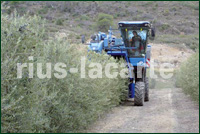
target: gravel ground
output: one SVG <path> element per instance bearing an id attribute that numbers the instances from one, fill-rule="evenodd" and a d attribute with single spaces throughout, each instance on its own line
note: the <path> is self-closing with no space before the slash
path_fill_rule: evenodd
<path id="1" fill-rule="evenodd" d="M 185 95 L 181 89 L 177 88 L 166 88 L 164 89 L 151 89 L 150 94 L 150 101 L 145 103 L 146 104 L 142 107 L 133 106 L 134 102 L 129 101 L 122 105 L 113 109 L 103 117 L 93 124 L 87 131 L 88 132 L 105 133 L 103 132 L 110 133 L 167 133 L 199 133 L 199 107 L 196 103 L 191 100 L 189 96 Z"/>

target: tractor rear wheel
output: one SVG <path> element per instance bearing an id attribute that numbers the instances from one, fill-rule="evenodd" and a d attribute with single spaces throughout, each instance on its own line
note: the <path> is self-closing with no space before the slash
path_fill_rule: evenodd
<path id="1" fill-rule="evenodd" d="M 145 99 L 143 100 L 148 101 L 149 101 L 149 80 L 147 76 L 145 79 Z"/>
<path id="2" fill-rule="evenodd" d="M 144 104 L 144 96 L 145 86 L 144 82 L 139 81 L 137 82 L 136 82 L 135 86 L 135 90 L 134 105 L 137 106 L 143 106 Z"/>

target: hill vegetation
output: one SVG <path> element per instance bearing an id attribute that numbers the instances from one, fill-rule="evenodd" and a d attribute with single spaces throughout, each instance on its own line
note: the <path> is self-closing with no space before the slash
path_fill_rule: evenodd
<path id="1" fill-rule="evenodd" d="M 47 20 L 45 26 L 48 30 L 47 31 L 50 36 L 54 36 L 55 32 L 65 32 L 68 36 L 73 42 L 81 42 L 79 37 L 83 34 L 88 38 L 90 38 L 90 35 L 99 30 L 96 26 L 100 23 L 110 24 L 117 28 L 117 23 L 120 21 L 133 21 L 146 20 L 151 21 L 154 25 L 156 29 L 156 34 L 157 36 L 155 42 L 160 43 L 167 43 L 173 46 L 183 47 L 185 45 L 194 49 L 198 48 L 199 40 L 199 1 L 168 1 L 164 2 L 160 1 L 145 1 L 141 2 L 137 1 L 128 1 L 130 2 L 122 1 L 90 1 L 86 2 L 74 1 L 53 2 L 55 1 L 39 2 L 40 1 L 35 2 L 31 1 L 13 2 L 5 2 L 10 8 L 4 12 L 12 13 L 15 9 L 21 14 L 28 12 L 32 15 L 37 15 Z M 99 21 L 99 16 L 103 16 L 110 19 L 113 17 L 113 22 L 108 23 L 108 20 L 101 20 L 102 22 Z M 103 27 L 107 28 L 104 31 L 109 27 Z"/>

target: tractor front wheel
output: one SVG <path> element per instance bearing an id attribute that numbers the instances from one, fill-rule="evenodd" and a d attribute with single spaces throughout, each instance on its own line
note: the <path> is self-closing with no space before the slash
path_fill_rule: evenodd
<path id="1" fill-rule="evenodd" d="M 145 86 L 144 82 L 139 81 L 137 82 L 136 82 L 135 86 L 135 90 L 134 105 L 137 106 L 143 106 L 144 104 L 144 98 Z"/>

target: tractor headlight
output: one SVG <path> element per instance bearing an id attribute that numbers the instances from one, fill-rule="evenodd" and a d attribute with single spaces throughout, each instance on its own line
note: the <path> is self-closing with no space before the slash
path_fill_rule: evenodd
<path id="1" fill-rule="evenodd" d="M 95 50 L 95 47 L 91 48 L 94 50 Z"/>

